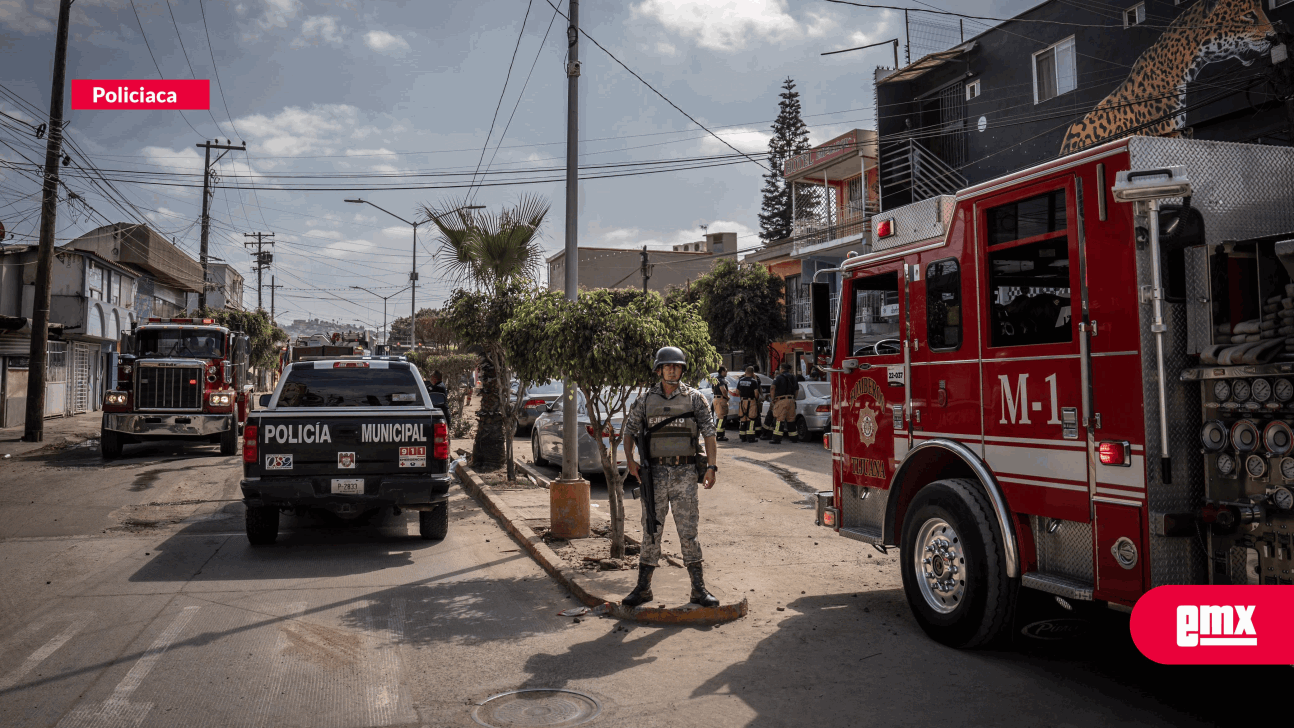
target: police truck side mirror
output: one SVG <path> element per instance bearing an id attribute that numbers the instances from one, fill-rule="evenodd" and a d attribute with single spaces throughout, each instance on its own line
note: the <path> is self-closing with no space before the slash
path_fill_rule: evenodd
<path id="1" fill-rule="evenodd" d="M 816 340 L 832 340 L 830 301 L 830 287 L 828 283 L 815 282 L 810 284 L 810 299 L 812 338 Z"/>

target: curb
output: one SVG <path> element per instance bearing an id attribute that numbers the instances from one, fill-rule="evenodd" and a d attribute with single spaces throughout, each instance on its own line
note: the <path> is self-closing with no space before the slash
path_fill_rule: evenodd
<path id="1" fill-rule="evenodd" d="M 455 468 L 459 481 L 483 506 L 545 571 L 566 588 L 596 615 L 605 614 L 616 618 L 650 624 L 693 625 L 710 625 L 727 623 L 745 616 L 748 611 L 748 600 L 744 598 L 738 603 L 709 608 L 693 605 L 669 608 L 642 607 L 630 608 L 620 604 L 617 598 L 609 598 L 590 592 L 579 583 L 578 574 L 565 565 L 564 560 L 526 526 L 523 519 L 517 514 L 463 462 L 459 460 Z"/>

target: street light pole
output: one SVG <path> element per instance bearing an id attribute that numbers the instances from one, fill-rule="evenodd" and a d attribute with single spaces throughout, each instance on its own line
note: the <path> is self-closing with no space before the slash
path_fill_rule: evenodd
<path id="1" fill-rule="evenodd" d="M 388 345 L 387 334 L 387 303 L 389 299 L 398 295 L 409 289 L 409 286 L 388 296 L 383 297 L 368 289 L 358 286 L 353 285 L 349 288 L 362 290 L 383 299 L 384 310 L 384 314 L 382 330 L 382 342 L 384 346 Z"/>
<path id="2" fill-rule="evenodd" d="M 345 202 L 370 205 L 413 227 L 412 268 L 410 275 L 410 288 L 413 292 L 411 296 L 411 336 L 410 347 L 412 351 L 416 346 L 416 284 L 418 277 L 416 260 L 417 244 L 417 230 L 419 225 L 435 220 L 451 213 L 466 210 L 484 209 L 484 206 L 465 205 L 428 218 L 417 222 L 411 222 L 369 201 L 362 199 L 346 199 Z"/>

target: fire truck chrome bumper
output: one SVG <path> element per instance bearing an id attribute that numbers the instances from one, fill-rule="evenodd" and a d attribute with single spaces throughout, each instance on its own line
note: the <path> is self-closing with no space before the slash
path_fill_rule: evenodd
<path id="1" fill-rule="evenodd" d="M 102 429 L 135 435 L 168 436 L 206 436 L 219 434 L 233 428 L 234 418 L 233 414 L 144 414 L 128 413 L 124 414 L 104 413 Z"/>

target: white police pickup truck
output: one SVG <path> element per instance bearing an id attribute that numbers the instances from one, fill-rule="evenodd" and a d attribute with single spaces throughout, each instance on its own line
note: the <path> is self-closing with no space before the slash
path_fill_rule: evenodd
<path id="1" fill-rule="evenodd" d="M 419 511 L 420 535 L 425 539 L 443 539 L 448 529 L 447 493 L 450 483 L 449 436 L 442 394 L 429 394 L 416 367 L 400 358 L 345 357 L 293 362 L 286 367 L 274 393 L 260 396 L 260 409 L 251 412 L 244 428 L 244 475 L 241 485 L 246 512 L 246 534 L 253 545 L 270 545 L 277 539 L 280 512 L 322 509 L 347 520 L 382 508 Z"/>

